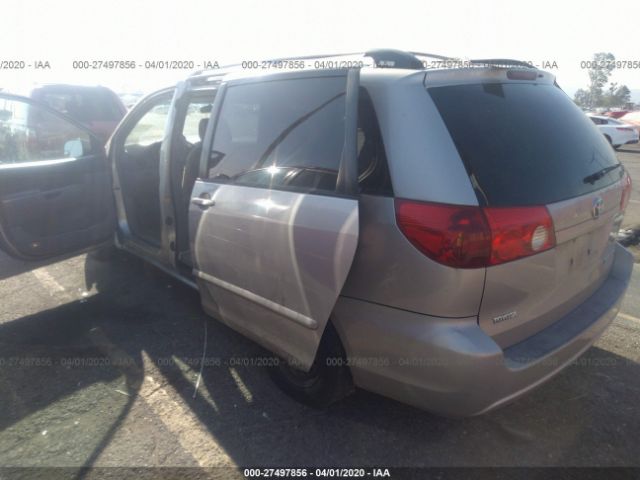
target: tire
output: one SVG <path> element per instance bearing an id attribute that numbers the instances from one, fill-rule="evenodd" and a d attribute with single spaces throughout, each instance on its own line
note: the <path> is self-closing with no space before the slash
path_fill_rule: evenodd
<path id="1" fill-rule="evenodd" d="M 604 135 L 606 139 L 609 143 L 609 144 L 613 146 L 612 144 L 612 140 L 611 139 L 608 135 Z"/>
<path id="2" fill-rule="evenodd" d="M 270 373 L 272 379 L 281 390 L 301 403 L 316 408 L 324 408 L 343 399 L 354 391 L 352 377 L 346 362 L 346 356 L 338 335 L 334 327 L 328 323 L 322 338 L 313 364 L 308 373 L 298 369 L 285 360 L 281 360 L 278 365 L 271 368 Z M 328 362 L 328 359 L 337 359 L 333 362 Z"/>
<path id="3" fill-rule="evenodd" d="M 106 245 L 102 247 L 89 253 L 90 257 L 95 260 L 105 262 L 109 262 L 113 260 L 119 253 L 118 249 L 113 245 Z"/>

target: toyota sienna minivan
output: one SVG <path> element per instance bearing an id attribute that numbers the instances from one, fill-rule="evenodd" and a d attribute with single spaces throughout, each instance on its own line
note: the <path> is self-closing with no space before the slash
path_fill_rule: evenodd
<path id="1" fill-rule="evenodd" d="M 422 59 L 429 55 L 378 49 L 351 60 L 333 56 L 300 69 L 262 70 L 235 68 L 198 72 L 176 85 L 147 96 L 125 115 L 105 149 L 83 125 L 41 104 L 25 98 L 0 94 L 0 247 L 15 258 L 39 260 L 59 258 L 112 242 L 199 290 L 204 311 L 276 354 L 280 360 L 271 372 L 277 383 L 293 396 L 312 405 L 326 405 L 347 395 L 356 386 L 441 414 L 459 416 L 479 414 L 508 403 L 554 376 L 592 345 L 616 316 L 633 268 L 632 256 L 615 240 L 631 190 L 631 180 L 604 137 L 556 83 L 553 76 L 521 62 L 509 60 L 444 61 L 441 67 L 427 69 Z"/>

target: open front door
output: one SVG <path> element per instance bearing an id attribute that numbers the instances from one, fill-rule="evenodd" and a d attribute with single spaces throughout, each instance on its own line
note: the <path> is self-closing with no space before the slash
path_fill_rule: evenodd
<path id="1" fill-rule="evenodd" d="M 111 185 L 111 178 L 102 142 L 93 136 L 89 130 L 46 106 L 22 97 L 0 94 L 0 248 L 13 257 L 31 260 L 41 260 L 79 251 L 103 242 L 112 237 L 115 225 L 115 213 Z"/>
<path id="2" fill-rule="evenodd" d="M 333 70 L 283 73 L 259 79 L 234 80 L 223 85 L 216 98 L 204 145 L 201 173 L 192 194 L 190 210 L 190 238 L 197 277 L 205 309 L 235 329 L 275 352 L 297 362 L 305 369 L 311 366 L 323 332 L 351 266 L 358 241 L 357 152 L 357 122 L 358 70 Z"/>

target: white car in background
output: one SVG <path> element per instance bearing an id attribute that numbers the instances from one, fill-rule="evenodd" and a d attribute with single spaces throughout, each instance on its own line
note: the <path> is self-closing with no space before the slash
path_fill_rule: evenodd
<path id="1" fill-rule="evenodd" d="M 625 144 L 635 144 L 639 142 L 639 130 L 634 126 L 606 116 L 604 116 L 589 114 L 589 118 L 595 123 L 600 131 L 607 139 L 612 146 L 616 149 Z"/>

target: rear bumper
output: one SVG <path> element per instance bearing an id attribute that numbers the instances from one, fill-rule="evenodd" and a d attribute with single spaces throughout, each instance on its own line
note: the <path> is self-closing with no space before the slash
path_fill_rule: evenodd
<path id="1" fill-rule="evenodd" d="M 470 416 L 484 413 L 516 399 L 555 375 L 593 344 L 617 315 L 633 269 L 633 256 L 618 243 L 616 247 L 614 263 L 607 279 L 593 295 L 563 318 L 540 332 L 509 348 L 501 349 L 478 325 L 476 317 L 457 319 L 431 317 L 353 299 L 341 297 L 334 310 L 334 323 L 341 336 L 356 385 L 366 389 L 430 411 L 449 416 Z"/>
<path id="2" fill-rule="evenodd" d="M 633 139 L 635 140 L 631 140 L 627 142 L 625 143 L 627 144 L 638 144 L 640 140 L 638 139 Z"/>

